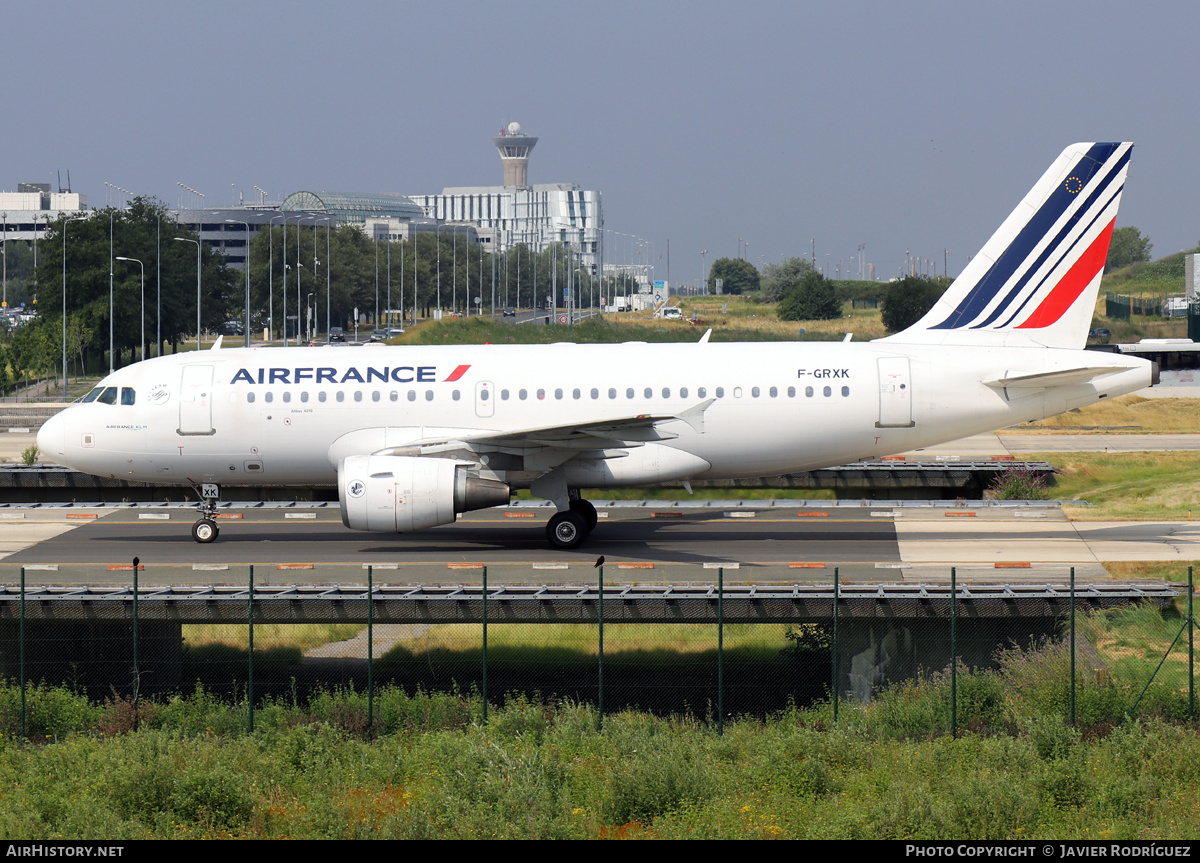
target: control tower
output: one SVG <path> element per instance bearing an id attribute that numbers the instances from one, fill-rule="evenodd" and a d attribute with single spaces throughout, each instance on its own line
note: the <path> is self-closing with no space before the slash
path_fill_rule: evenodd
<path id="1" fill-rule="evenodd" d="M 513 121 L 502 129 L 500 136 L 493 139 L 501 157 L 504 170 L 503 186 L 508 187 L 528 187 L 527 172 L 529 154 L 537 143 L 539 138 L 522 134 L 520 123 Z"/>

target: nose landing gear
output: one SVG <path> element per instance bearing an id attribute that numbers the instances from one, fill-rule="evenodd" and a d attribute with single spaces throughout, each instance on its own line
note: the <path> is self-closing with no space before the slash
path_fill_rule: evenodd
<path id="1" fill-rule="evenodd" d="M 200 500 L 198 507 L 202 517 L 192 525 L 192 535 L 194 540 L 199 543 L 205 544 L 213 542 L 219 535 L 219 529 L 215 521 L 216 507 L 219 497 L 219 485 L 205 483 L 198 489 Z"/>

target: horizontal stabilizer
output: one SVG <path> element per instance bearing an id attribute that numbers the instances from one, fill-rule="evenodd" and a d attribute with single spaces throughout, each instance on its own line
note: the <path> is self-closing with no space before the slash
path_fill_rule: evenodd
<path id="1" fill-rule="evenodd" d="M 1132 370 L 1136 366 L 1100 366 L 1098 367 L 1087 367 L 1043 373 L 1023 374 L 1016 374 L 993 380 L 982 382 L 986 385 L 995 388 L 1020 389 L 1037 389 L 1084 384 L 1099 376 Z"/>

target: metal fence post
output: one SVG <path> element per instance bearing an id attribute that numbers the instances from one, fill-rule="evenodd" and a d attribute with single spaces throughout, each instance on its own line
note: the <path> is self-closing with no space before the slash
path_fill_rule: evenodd
<path id="1" fill-rule="evenodd" d="M 20 613 L 19 636 L 19 664 L 20 686 L 20 736 L 22 743 L 27 739 L 26 716 L 26 679 L 25 656 L 25 593 L 26 589 L 25 578 L 25 569 L 23 565 L 20 569 Z"/>
<path id="2" fill-rule="evenodd" d="M 133 686 L 134 731 L 139 727 L 138 714 L 140 706 L 140 678 L 139 649 L 139 567 L 140 563 L 139 558 L 135 556 L 132 560 L 133 568 L 133 624 L 132 628 Z"/>
<path id="3" fill-rule="evenodd" d="M 603 732 L 603 717 L 604 713 L 603 698 L 603 648 L 604 644 L 603 565 L 598 564 L 598 622 L 599 626 L 598 635 L 598 721 L 597 730 Z"/>
<path id="4" fill-rule="evenodd" d="M 1076 618 L 1075 595 L 1075 568 L 1071 566 L 1070 571 L 1070 695 L 1069 703 L 1070 707 L 1070 722 L 1073 727 L 1076 722 L 1076 699 L 1077 677 L 1076 654 Z"/>
<path id="5" fill-rule="evenodd" d="M 957 696 L 956 692 L 957 678 L 957 645 L 956 636 L 957 602 L 956 567 L 951 567 L 951 609 L 950 632 L 951 662 L 951 713 L 952 737 L 957 738 Z"/>
<path id="6" fill-rule="evenodd" d="M 833 606 L 832 611 L 833 627 L 831 673 L 833 716 L 834 723 L 838 720 L 839 698 L 839 617 L 840 589 L 839 568 L 835 566 L 834 575 Z"/>
<path id="7" fill-rule="evenodd" d="M 1188 566 L 1188 619 L 1189 641 L 1189 658 L 1188 662 L 1189 676 L 1189 720 L 1194 720 L 1195 695 L 1194 690 L 1194 631 L 1195 625 L 1193 613 L 1193 566 Z"/>
<path id="8" fill-rule="evenodd" d="M 247 691 L 248 701 L 248 730 L 252 733 L 254 729 L 253 667 L 254 633 L 254 567 L 252 563 L 249 567 L 249 584 L 247 613 L 248 613 L 248 685 Z"/>
<path id="9" fill-rule="evenodd" d="M 718 567 L 718 679 L 717 684 L 718 734 L 723 737 L 723 719 L 724 715 L 723 700 L 724 689 L 723 680 L 723 567 Z"/>
<path id="10" fill-rule="evenodd" d="M 488 601 L 487 566 L 485 565 L 482 571 L 482 700 L 482 722 L 486 725 L 488 718 L 488 681 L 487 677 L 488 665 L 487 656 L 488 634 Z"/>
<path id="11" fill-rule="evenodd" d="M 367 725 L 368 729 L 373 729 L 374 684 L 373 677 L 373 612 L 374 604 L 373 581 L 373 565 L 368 565 L 367 606 L 368 663 L 367 674 L 368 704 L 368 714 Z"/>

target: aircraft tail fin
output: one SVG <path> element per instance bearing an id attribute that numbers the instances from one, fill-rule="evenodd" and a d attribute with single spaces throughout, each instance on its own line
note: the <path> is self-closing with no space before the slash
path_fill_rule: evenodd
<path id="1" fill-rule="evenodd" d="M 1028 341 L 1049 347 L 1082 348 L 1086 342 L 1133 145 L 1126 143 L 1077 143 L 1065 149 L 932 308 L 916 325 L 888 338 L 900 342 L 962 344 Z"/>

